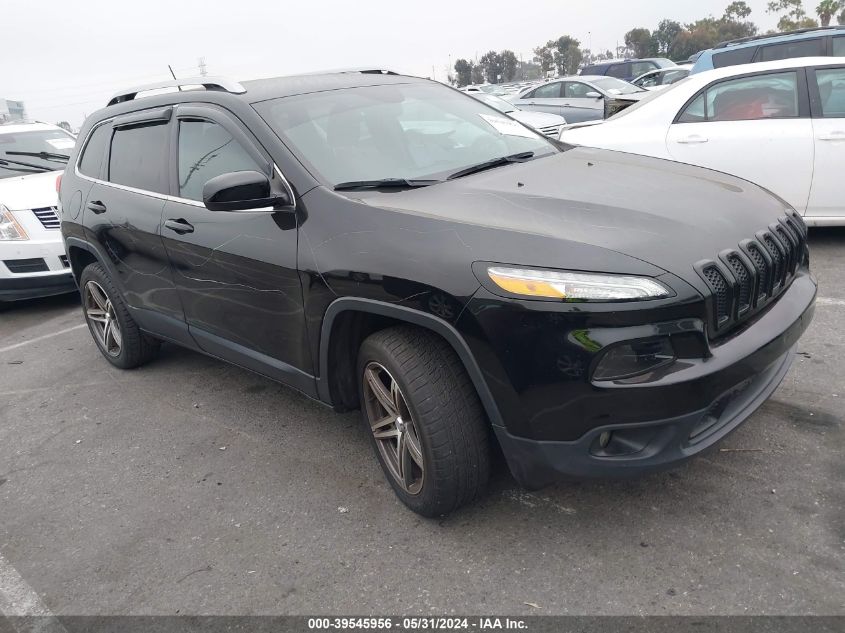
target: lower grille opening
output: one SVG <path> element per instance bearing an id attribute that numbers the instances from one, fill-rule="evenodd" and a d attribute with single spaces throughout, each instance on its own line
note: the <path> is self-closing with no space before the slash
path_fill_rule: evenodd
<path id="1" fill-rule="evenodd" d="M 47 272 L 49 269 L 44 259 L 40 258 L 32 258 L 30 259 L 26 259 L 4 260 L 4 263 L 9 270 L 14 274 L 19 274 L 41 272 Z"/>

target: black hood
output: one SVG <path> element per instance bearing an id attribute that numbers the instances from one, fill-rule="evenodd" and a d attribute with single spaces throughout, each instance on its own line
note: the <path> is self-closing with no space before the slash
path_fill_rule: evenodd
<path id="1" fill-rule="evenodd" d="M 610 151 L 578 147 L 553 156 L 506 166 L 430 187 L 390 194 L 367 194 L 358 199 L 367 204 L 455 222 L 467 229 L 457 229 L 477 260 L 502 261 L 517 264 L 574 269 L 611 271 L 623 261 L 614 255 L 621 254 L 675 274 L 701 288 L 701 282 L 692 265 L 701 260 L 715 258 L 722 249 L 736 248 L 740 241 L 767 227 L 790 208 L 785 202 L 757 185 L 719 172 L 663 160 Z M 490 240 L 488 230 L 483 231 L 485 239 L 474 240 L 475 228 L 510 232 L 497 240 Z M 583 259 L 585 245 L 604 250 L 608 257 Z M 639 272 L 660 274 L 646 265 Z"/>

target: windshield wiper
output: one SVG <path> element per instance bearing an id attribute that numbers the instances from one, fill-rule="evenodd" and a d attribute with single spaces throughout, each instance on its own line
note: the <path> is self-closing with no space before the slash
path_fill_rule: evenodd
<path id="1" fill-rule="evenodd" d="M 334 186 L 334 191 L 346 191 L 391 188 L 415 188 L 429 186 L 443 181 L 432 179 L 386 178 L 378 180 L 370 180 L 352 181 L 340 183 Z"/>
<path id="2" fill-rule="evenodd" d="M 25 167 L 29 168 L 43 172 L 48 171 L 55 171 L 52 167 L 19 161 L 12 161 L 0 158 L 0 166 L 5 166 L 16 165 Z"/>
<path id="3" fill-rule="evenodd" d="M 70 156 L 66 154 L 47 152 L 43 151 L 39 152 L 6 151 L 8 152 L 3 152 L 7 155 L 24 156 L 37 157 L 46 160 L 60 160 L 66 162 L 69 160 Z"/>
<path id="4" fill-rule="evenodd" d="M 531 159 L 534 155 L 533 150 L 496 158 L 474 165 L 465 168 L 451 174 L 447 179 L 451 180 L 500 166 L 513 163 L 523 162 Z"/>

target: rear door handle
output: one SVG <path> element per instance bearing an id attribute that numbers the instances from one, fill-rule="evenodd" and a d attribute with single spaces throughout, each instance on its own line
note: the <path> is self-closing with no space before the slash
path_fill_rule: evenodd
<path id="1" fill-rule="evenodd" d="M 677 142 L 681 144 L 697 144 L 706 143 L 710 140 L 708 138 L 703 136 L 694 134 L 689 136 L 677 139 Z"/>
<path id="2" fill-rule="evenodd" d="M 96 214 L 100 214 L 106 212 L 107 208 L 101 201 L 92 201 L 87 204 L 87 208 Z"/>
<path id="3" fill-rule="evenodd" d="M 164 222 L 165 227 L 172 230 L 176 233 L 181 234 L 191 233 L 195 230 L 193 226 L 185 220 L 180 218 L 181 219 L 169 219 Z"/>
<path id="4" fill-rule="evenodd" d="M 845 131 L 841 131 L 837 130 L 826 134 L 822 134 L 818 136 L 818 140 L 825 141 L 845 141 Z"/>

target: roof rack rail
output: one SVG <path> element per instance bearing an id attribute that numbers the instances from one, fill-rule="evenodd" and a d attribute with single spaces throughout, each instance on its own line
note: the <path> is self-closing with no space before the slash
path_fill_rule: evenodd
<path id="1" fill-rule="evenodd" d="M 351 68 L 343 68 L 335 70 L 323 71 L 329 73 L 337 73 L 341 74 L 346 73 L 374 74 L 393 75 L 399 75 L 400 73 L 389 69 L 369 67 L 355 67 Z"/>
<path id="2" fill-rule="evenodd" d="M 107 103 L 107 107 L 136 99 L 139 93 L 154 90 L 170 88 L 180 88 L 190 86 L 202 86 L 205 90 L 220 91 L 235 94 L 242 94 L 246 92 L 245 88 L 239 83 L 222 77 L 199 76 L 175 80 L 163 81 L 125 89 L 115 93 Z"/>
<path id="3" fill-rule="evenodd" d="M 822 26 L 816 27 L 812 27 L 777 33 L 771 33 L 752 36 L 731 40 L 725 41 L 715 45 L 712 49 L 719 49 L 728 47 L 753 41 L 791 35 L 820 31 L 832 31 L 845 30 L 845 25 L 832 25 L 824 27 Z"/>

